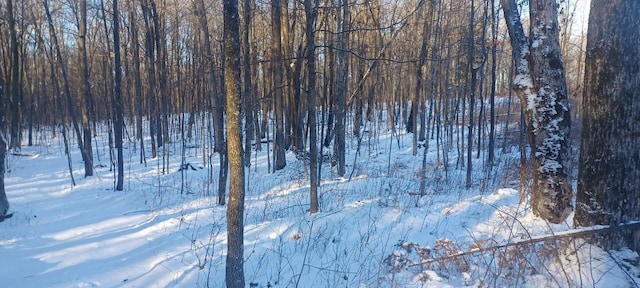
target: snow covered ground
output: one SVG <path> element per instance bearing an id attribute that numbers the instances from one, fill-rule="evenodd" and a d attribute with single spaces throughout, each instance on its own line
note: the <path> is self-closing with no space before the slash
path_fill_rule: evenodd
<path id="1" fill-rule="evenodd" d="M 474 167 L 473 188 L 464 189 L 464 169 L 455 166 L 457 154 L 452 148 L 446 172 L 435 151 L 435 142 L 431 142 L 427 163 L 427 196 L 418 195 L 421 157 L 412 155 L 410 134 L 395 135 L 382 129 L 364 135 L 357 155 L 358 139 L 348 139 L 347 175 L 339 178 L 327 162 L 322 166 L 321 213 L 308 215 L 308 185 L 303 161 L 288 152 L 286 169 L 269 174 L 267 149 L 252 156 L 252 166 L 247 171 L 245 234 L 245 274 L 249 287 L 633 287 L 640 283 L 637 254 L 629 251 L 606 252 L 581 240 L 568 238 L 497 249 L 461 257 L 445 257 L 458 253 L 570 230 L 573 224 L 549 225 L 532 215 L 526 206 L 518 204 L 517 149 L 497 153 L 498 162 L 489 172 L 479 161 Z M 106 135 L 102 134 L 96 139 L 96 175 L 85 179 L 80 155 L 76 148 L 72 153 L 76 186 L 72 187 L 62 141 L 45 132 L 36 146 L 24 147 L 20 153 L 9 155 L 6 188 L 14 216 L 0 224 L 1 287 L 223 287 L 226 246 L 225 208 L 215 204 L 217 184 L 217 155 L 213 155 L 212 169 L 203 163 L 202 144 L 195 139 L 187 143 L 184 156 L 190 167 L 181 171 L 181 141 L 174 139 L 168 146 L 169 172 L 161 174 L 162 158 L 147 159 L 147 165 L 140 164 L 135 143 L 129 142 L 125 151 L 125 191 L 114 191 L 114 174 L 110 169 Z"/>

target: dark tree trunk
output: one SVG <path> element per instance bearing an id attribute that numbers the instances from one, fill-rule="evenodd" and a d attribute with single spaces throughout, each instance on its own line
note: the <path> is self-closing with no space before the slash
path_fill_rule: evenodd
<path id="1" fill-rule="evenodd" d="M 292 106 L 291 108 L 294 112 L 291 118 L 292 122 L 292 144 L 294 152 L 304 151 L 304 122 L 304 112 L 307 110 L 305 105 L 307 101 L 302 98 L 301 85 L 303 61 L 302 57 L 295 60 L 292 76 L 293 102 L 289 104 Z M 303 52 L 302 44 L 299 45 L 297 54 L 302 54 Z"/>
<path id="2" fill-rule="evenodd" d="M 423 105 L 425 97 L 423 97 L 423 80 L 424 82 L 423 70 L 426 63 L 428 52 L 428 45 L 430 38 L 430 20 L 425 20 L 422 29 L 422 40 L 418 63 L 416 69 L 416 82 L 413 93 L 413 98 L 411 102 L 411 110 L 408 123 L 407 121 L 407 132 L 412 132 L 412 152 L 415 157 L 418 152 L 418 122 L 417 122 L 419 110 Z M 431 6 L 430 5 L 426 14 L 430 16 L 426 19 L 431 19 Z"/>
<path id="3" fill-rule="evenodd" d="M 0 223 L 4 220 L 7 215 L 10 206 L 6 195 L 4 182 L 5 170 L 5 164 L 7 148 L 7 144 L 4 136 L 5 126 L 5 121 L 6 95 L 5 93 L 6 89 L 6 85 L 2 76 L 2 71 L 0 71 Z"/>
<path id="4" fill-rule="evenodd" d="M 151 158 L 157 158 L 157 149 L 156 136 L 158 128 L 157 117 L 156 117 L 158 108 L 156 95 L 157 93 L 156 84 L 155 45 L 155 34 L 153 31 L 153 26 L 150 21 L 151 13 L 148 2 L 145 0 L 141 2 L 141 7 L 145 28 L 145 49 L 147 72 L 147 76 L 149 85 L 147 89 L 146 97 L 148 102 L 149 116 L 148 114 L 151 151 Z"/>
<path id="5" fill-rule="evenodd" d="M 81 123 L 83 131 L 83 140 L 81 149 L 84 156 L 85 177 L 92 176 L 93 174 L 93 167 L 92 140 L 91 142 L 92 134 L 89 118 L 93 109 L 93 102 L 91 92 L 91 88 L 88 57 L 86 48 L 87 26 L 87 0 L 80 1 L 79 22 L 78 48 L 80 51 L 82 59 L 82 69 L 83 83 L 84 103 L 83 107 L 80 107 L 81 117 Z"/>
<path id="6" fill-rule="evenodd" d="M 467 153 L 466 182 L 466 187 L 470 189 L 472 182 L 472 157 L 473 137 L 474 119 L 475 97 L 477 82 L 477 75 L 479 67 L 476 67 L 475 58 L 474 20 L 475 16 L 474 0 L 471 0 L 471 7 L 469 21 L 469 31 L 467 63 L 471 74 L 471 81 L 469 89 L 469 120 L 467 138 L 468 136 L 467 145 Z"/>
<path id="7" fill-rule="evenodd" d="M 347 107 L 346 98 L 348 88 L 349 70 L 349 43 L 350 21 L 349 0 L 342 0 L 341 4 L 342 14 L 339 23 L 339 29 L 340 33 L 338 43 L 337 67 L 338 71 L 336 90 L 335 115 L 335 139 L 334 152 L 337 162 L 338 167 L 337 172 L 338 176 L 343 176 L 346 172 L 346 162 L 345 155 L 346 145 L 345 132 Z"/>
<path id="8" fill-rule="evenodd" d="M 228 154 L 230 173 L 229 202 L 227 209 L 227 237 L 228 249 L 226 261 L 226 287 L 244 288 L 245 284 L 243 268 L 244 256 L 243 230 L 244 198 L 244 171 L 240 109 L 242 102 L 240 95 L 240 47 L 238 5 L 238 0 L 224 0 L 224 42 L 225 64 L 224 74 L 226 95 L 227 132 Z"/>
<path id="9" fill-rule="evenodd" d="M 114 85 L 114 90 L 113 109 L 115 114 L 113 127 L 114 131 L 115 144 L 117 152 L 117 180 L 115 189 L 121 192 L 124 188 L 124 171 L 123 142 L 124 122 L 122 96 L 122 90 L 121 86 L 122 82 L 121 60 L 120 49 L 119 21 L 118 0 L 113 0 L 113 13 L 114 57 L 114 68 L 115 72 Z"/>
<path id="10" fill-rule="evenodd" d="M 11 74 L 10 79 L 11 83 L 10 88 L 11 93 L 10 94 L 11 100 L 8 102 L 11 104 L 9 108 L 11 112 L 10 137 L 9 149 L 14 149 L 19 150 L 21 146 L 21 111 L 22 85 L 20 75 L 19 48 L 18 45 L 16 26 L 16 20 L 14 15 L 13 0 L 7 0 L 8 21 L 10 38 L 11 56 Z"/>
<path id="11" fill-rule="evenodd" d="M 244 0 L 244 20 L 243 43 L 244 47 L 242 69 L 243 67 L 244 87 L 244 95 L 243 99 L 245 119 L 245 132 L 244 163 L 246 167 L 250 166 L 251 160 L 252 140 L 254 140 L 255 132 L 254 113 L 255 109 L 254 98 L 255 100 L 254 92 L 252 89 L 252 70 L 251 49 L 250 36 L 251 20 L 253 0 Z"/>
<path id="12" fill-rule="evenodd" d="M 497 19 L 495 13 L 496 8 L 495 5 L 495 0 L 491 0 L 491 23 L 492 36 L 491 51 L 491 79 L 490 83 L 491 87 L 490 94 L 490 125 L 488 150 L 488 154 L 487 165 L 491 171 L 494 161 L 495 155 L 495 125 L 496 127 L 495 118 L 495 99 L 497 72 L 497 42 L 498 28 Z"/>
<path id="13" fill-rule="evenodd" d="M 144 106 L 145 102 L 142 95 L 142 86 L 141 69 L 139 45 L 133 45 L 134 76 L 134 90 L 137 109 L 136 121 L 137 133 L 136 133 L 139 140 L 140 150 L 140 159 L 139 157 L 140 164 L 146 163 L 144 142 L 143 127 Z M 132 11 L 130 14 L 131 36 L 134 41 L 138 41 L 138 29 L 135 20 L 136 13 Z"/>
<path id="14" fill-rule="evenodd" d="M 640 220 L 640 93 L 640 17 L 640 1 L 608 0 L 593 0 L 591 8 L 588 31 L 583 110 L 583 130 L 579 166 L 575 221 L 576 226 L 613 225 Z M 616 249 L 626 246 L 639 250 L 639 234 L 636 230 L 635 239 L 633 233 L 609 236 L 605 243 L 606 247 Z"/>
<path id="15" fill-rule="evenodd" d="M 281 170 L 286 166 L 285 151 L 285 142 L 283 114 L 283 94 L 284 90 L 282 48 L 281 34 L 282 24 L 282 9 L 280 0 L 273 0 L 271 6 L 271 12 L 272 21 L 271 25 L 273 46 L 272 51 L 274 71 L 273 75 L 274 79 L 273 95 L 274 101 L 274 109 L 276 125 L 274 148 L 274 170 Z"/>
<path id="16" fill-rule="evenodd" d="M 305 27 L 307 52 L 306 58 L 307 62 L 308 78 L 307 96 L 308 100 L 308 117 L 310 157 L 310 208 L 309 212 L 312 214 L 317 213 L 319 209 L 318 196 L 317 192 L 319 183 L 318 166 L 317 125 L 316 124 L 316 75 L 314 29 L 318 11 L 318 0 L 314 3 L 310 0 L 304 0 L 304 6 L 306 17 L 306 29 Z"/>
<path id="17" fill-rule="evenodd" d="M 194 3 L 196 8 L 195 10 L 199 23 L 204 41 L 204 50 L 209 79 L 211 90 L 210 90 L 213 107 L 213 114 L 214 136 L 215 146 L 214 151 L 219 153 L 219 168 L 218 205 L 225 205 L 228 160 L 227 162 L 227 144 L 224 138 L 224 102 L 219 93 L 215 92 L 218 91 L 218 81 L 214 65 L 215 63 L 209 31 L 204 0 L 199 0 Z"/>
<path id="18" fill-rule="evenodd" d="M 69 79 L 66 65 L 64 62 L 56 31 L 53 22 L 47 0 L 43 2 L 47 19 L 53 47 L 56 61 L 60 68 L 63 80 L 63 84 L 64 94 L 68 110 L 71 120 L 71 122 L 75 132 L 83 161 L 86 161 L 87 157 L 84 144 L 83 143 L 82 133 L 79 126 L 75 109 L 73 103 L 73 99 L 71 93 L 71 85 Z M 63 122 L 63 126 L 67 124 Z"/>

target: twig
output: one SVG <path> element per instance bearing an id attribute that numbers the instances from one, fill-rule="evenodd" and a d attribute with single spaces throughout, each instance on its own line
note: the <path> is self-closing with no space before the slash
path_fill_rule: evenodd
<path id="1" fill-rule="evenodd" d="M 634 287 L 640 287 L 640 283 L 639 283 L 636 281 L 634 276 L 630 275 L 628 271 L 626 269 L 611 252 L 610 250 L 606 250 L 609 255 L 613 260 L 615 264 L 619 267 L 631 282 L 633 283 Z"/>

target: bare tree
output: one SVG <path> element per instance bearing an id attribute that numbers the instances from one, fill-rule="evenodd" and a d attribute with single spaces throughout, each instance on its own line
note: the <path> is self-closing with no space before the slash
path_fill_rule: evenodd
<path id="1" fill-rule="evenodd" d="M 13 0 L 7 0 L 8 21 L 11 47 L 10 53 L 11 53 L 10 61 L 11 65 L 10 86 L 10 94 L 11 100 L 9 101 L 12 120 L 10 124 L 10 137 L 9 149 L 14 149 L 19 150 L 21 146 L 21 127 L 20 125 L 22 120 L 21 107 L 21 101 L 23 89 L 20 73 L 21 68 L 20 57 L 20 49 L 17 34 L 16 20 L 13 2 Z"/>
<path id="2" fill-rule="evenodd" d="M 254 140 L 255 132 L 254 113 L 255 109 L 254 98 L 254 93 L 252 85 L 252 74 L 251 47 L 250 36 L 253 0 L 244 0 L 244 19 L 243 44 L 244 50 L 242 55 L 243 81 L 244 86 L 243 103 L 245 118 L 245 135 L 244 160 L 245 166 L 249 167 L 251 162 L 250 160 L 251 156 L 252 140 Z"/>
<path id="3" fill-rule="evenodd" d="M 0 223 L 8 216 L 7 213 L 9 209 L 9 203 L 6 195 L 4 182 L 6 167 L 5 167 L 7 148 L 6 137 L 4 136 L 5 126 L 5 106 L 6 100 L 5 89 L 6 85 L 2 74 L 2 70 L 0 70 Z"/>
<path id="4" fill-rule="evenodd" d="M 240 42 L 239 29 L 238 0 L 224 0 L 224 42 L 225 64 L 224 76 L 227 102 L 226 108 L 227 116 L 227 137 L 230 173 L 229 201 L 227 209 L 227 230 L 228 246 L 226 262 L 226 287 L 244 288 L 245 284 L 243 268 L 244 256 L 243 230 L 244 200 L 244 171 L 240 109 L 242 102 L 240 95 Z"/>
<path id="5" fill-rule="evenodd" d="M 124 168 L 123 145 L 124 122 L 122 96 L 122 74 L 120 46 L 119 24 L 118 0 L 113 0 L 113 20 L 114 66 L 115 73 L 114 84 L 114 97 L 113 101 L 114 119 L 114 138 L 117 151 L 117 180 L 115 189 L 121 192 L 124 188 Z"/>
<path id="6" fill-rule="evenodd" d="M 81 60 L 83 83 L 84 105 L 80 108 L 81 116 L 81 121 L 83 132 L 83 140 L 81 148 L 84 162 L 85 172 L 85 177 L 92 176 L 93 174 L 93 164 L 92 143 L 91 139 L 92 135 L 89 116 L 90 117 L 93 107 L 93 103 L 91 91 L 91 86 L 89 68 L 89 64 L 86 46 L 87 30 L 87 0 L 81 0 L 79 9 L 78 38 L 77 43 L 80 54 Z"/>
<path id="7" fill-rule="evenodd" d="M 274 156 L 274 170 L 278 170 L 283 169 L 286 165 L 285 151 L 286 147 L 285 141 L 283 112 L 284 84 L 283 73 L 284 71 L 282 55 L 282 42 L 281 38 L 282 32 L 282 9 L 280 0 L 272 0 L 271 7 L 271 17 L 272 21 L 271 25 L 272 35 L 273 79 L 274 86 L 273 89 L 273 101 L 276 125 L 275 129 Z"/>
<path id="8" fill-rule="evenodd" d="M 560 50 L 557 14 L 557 5 L 555 0 L 530 0 L 530 40 L 525 34 L 520 21 L 520 15 L 515 0 L 501 0 L 510 38 L 516 70 L 515 80 L 513 88 L 523 104 L 526 116 L 527 130 L 531 147 L 533 183 L 531 189 L 531 202 L 533 213 L 555 224 L 563 221 L 571 212 L 572 189 L 569 182 L 566 164 L 569 138 L 570 118 L 563 64 Z"/>
<path id="9" fill-rule="evenodd" d="M 210 91 L 213 104 L 213 125 L 215 145 L 214 151 L 219 152 L 219 167 L 218 204 L 224 206 L 226 199 L 226 187 L 228 167 L 227 150 L 227 144 L 224 140 L 224 100 L 216 92 L 218 84 L 217 76 L 214 65 L 214 54 L 212 48 L 211 38 L 209 31 L 208 21 L 206 15 L 206 9 L 204 0 L 198 0 L 194 2 L 194 11 L 198 19 L 202 37 L 204 41 L 203 45 L 205 62 L 208 69 L 207 73 L 211 91 Z"/>
<path id="10" fill-rule="evenodd" d="M 315 50 L 316 46 L 315 41 L 315 23 L 318 12 L 318 0 L 315 0 L 313 4 L 311 0 L 304 0 L 304 6 L 306 17 L 306 27 L 305 25 L 307 55 L 306 55 L 308 75 L 307 89 L 308 107 L 308 119 L 310 159 L 309 163 L 310 167 L 310 208 L 309 212 L 313 214 L 318 212 L 318 175 L 318 152 L 316 116 L 316 73 Z"/>
<path id="11" fill-rule="evenodd" d="M 475 28 L 474 23 L 475 19 L 475 6 L 474 0 L 471 0 L 471 4 L 469 20 L 468 42 L 467 63 L 471 77 L 471 82 L 469 85 L 469 114 L 467 150 L 466 183 L 466 187 L 470 189 L 472 182 L 472 157 L 473 137 L 474 121 L 475 95 L 477 87 L 478 70 L 482 67 L 475 61 L 476 57 L 475 53 Z"/>
<path id="12" fill-rule="evenodd" d="M 334 151 L 338 166 L 337 173 L 340 177 L 345 175 L 346 171 L 345 148 L 346 150 L 345 131 L 347 107 L 346 94 L 348 93 L 349 67 L 349 43 L 351 24 L 349 0 L 341 0 L 340 6 L 341 12 L 339 12 L 340 16 L 338 22 L 338 34 L 339 32 L 337 47 L 338 52 L 336 65 L 337 73 L 337 77 L 335 107 L 335 132 Z"/>
<path id="13" fill-rule="evenodd" d="M 640 66 L 640 1 L 609 0 L 593 0 L 589 18 L 585 78 L 583 124 L 576 203 L 575 225 L 579 226 L 614 225 L 640 220 L 640 131 L 640 77 L 638 70 Z M 607 236 L 605 246 L 616 249 L 627 246 L 640 250 L 640 233 L 624 233 Z"/>

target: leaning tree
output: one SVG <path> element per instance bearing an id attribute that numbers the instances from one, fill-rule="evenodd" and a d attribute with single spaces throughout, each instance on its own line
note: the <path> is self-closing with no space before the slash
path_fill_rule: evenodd
<path id="1" fill-rule="evenodd" d="M 566 219 L 572 210 L 572 190 L 569 182 L 566 164 L 568 148 L 570 124 L 569 105 L 563 64 L 560 47 L 557 4 L 555 0 L 529 0 L 530 21 L 529 36 L 525 35 L 515 0 L 501 0 L 511 42 L 516 71 L 513 89 L 520 99 L 526 116 L 527 132 L 531 148 L 531 153 L 533 181 L 531 189 L 531 205 L 534 213 L 544 219 L 557 224 Z"/>

